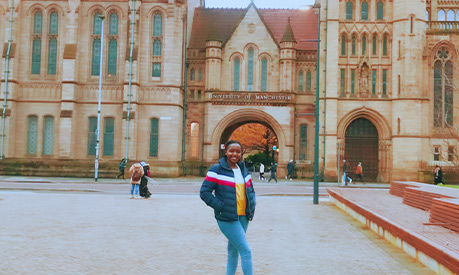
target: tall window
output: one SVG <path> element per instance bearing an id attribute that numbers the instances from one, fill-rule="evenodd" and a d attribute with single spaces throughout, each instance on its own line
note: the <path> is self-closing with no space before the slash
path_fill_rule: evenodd
<path id="1" fill-rule="evenodd" d="M 306 75 L 306 87 L 307 91 L 311 91 L 311 71 L 308 71 Z"/>
<path id="2" fill-rule="evenodd" d="M 343 96 L 345 95 L 345 69 L 341 69 L 340 72 L 340 95 Z"/>
<path id="3" fill-rule="evenodd" d="M 37 11 L 34 15 L 34 26 L 33 33 L 32 54 L 32 60 L 31 73 L 34 74 L 40 74 L 41 58 L 41 53 L 42 31 L 42 16 L 43 18 L 41 11 Z"/>
<path id="4" fill-rule="evenodd" d="M 355 91 L 355 69 L 351 69 L 351 95 L 354 95 Z"/>
<path id="5" fill-rule="evenodd" d="M 114 140 L 114 118 L 105 118 L 104 127 L 104 156 L 113 156 Z"/>
<path id="6" fill-rule="evenodd" d="M 117 65 L 118 51 L 117 47 L 118 43 L 118 15 L 115 13 L 111 13 L 109 16 L 109 35 L 108 56 L 108 67 L 107 71 L 110 77 L 111 76 L 115 76 L 117 73 Z"/>
<path id="7" fill-rule="evenodd" d="M 163 58 L 162 54 L 163 38 L 163 22 L 162 13 L 156 12 L 153 17 L 152 38 L 153 42 L 152 59 L 152 77 L 157 78 L 161 77 L 162 73 L 161 71 Z"/>
<path id="8" fill-rule="evenodd" d="M 304 73 L 301 69 L 298 74 L 298 92 L 303 92 L 304 90 Z"/>
<path id="9" fill-rule="evenodd" d="M 254 64 L 254 52 L 253 48 L 250 48 L 248 52 L 248 64 L 247 85 L 248 91 L 253 91 L 253 82 L 254 76 L 253 72 Z"/>
<path id="10" fill-rule="evenodd" d="M 307 154 L 307 125 L 302 124 L 301 126 L 300 124 L 300 160 L 306 160 Z"/>
<path id="11" fill-rule="evenodd" d="M 454 16 L 455 18 L 455 12 L 453 10 L 449 10 L 447 13 L 446 21 L 453 21 L 455 20 Z"/>
<path id="12" fill-rule="evenodd" d="M 440 148 L 439 146 L 435 146 L 434 149 L 434 161 L 439 161 L 440 159 Z"/>
<path id="13" fill-rule="evenodd" d="M 356 38 L 354 35 L 352 38 L 352 55 L 355 55 L 356 53 Z"/>
<path id="14" fill-rule="evenodd" d="M 92 45 L 92 60 L 91 75 L 94 76 L 99 76 L 100 74 L 100 68 L 101 46 L 101 38 L 102 24 L 101 13 L 97 11 L 93 17 L 93 24 Z"/>
<path id="15" fill-rule="evenodd" d="M 350 1 L 346 3 L 346 19 L 353 19 L 353 3 Z"/>
<path id="16" fill-rule="evenodd" d="M 239 57 L 236 57 L 234 60 L 233 85 L 233 90 L 235 91 L 239 91 L 240 81 L 240 61 Z"/>
<path id="17" fill-rule="evenodd" d="M 267 63 L 268 63 L 266 58 L 263 58 L 261 62 L 261 90 L 263 91 L 267 91 L 267 71 L 268 67 Z"/>
<path id="18" fill-rule="evenodd" d="M 27 154 L 34 155 L 37 153 L 37 139 L 38 121 L 37 116 L 28 116 L 28 126 L 27 145 Z"/>
<path id="19" fill-rule="evenodd" d="M 383 96 L 386 96 L 387 94 L 387 69 L 383 69 L 383 77 L 382 88 L 382 92 Z"/>
<path id="20" fill-rule="evenodd" d="M 96 141 L 97 122 L 97 117 L 89 117 L 88 137 L 88 143 L 87 154 L 90 155 L 95 155 L 96 153 L 96 148 L 95 150 L 97 139 Z"/>
<path id="21" fill-rule="evenodd" d="M 193 67 L 190 71 L 190 80 L 193 81 L 195 80 L 195 70 Z"/>
<path id="22" fill-rule="evenodd" d="M 57 12 L 53 11 L 50 13 L 49 22 L 49 28 L 48 37 L 49 41 L 48 46 L 48 75 L 55 75 L 56 73 L 57 57 L 57 48 L 58 26 L 58 16 Z"/>
<path id="23" fill-rule="evenodd" d="M 44 120 L 43 135 L 43 155 L 52 155 L 53 153 L 53 147 L 54 127 L 54 118 L 51 116 L 45 116 Z"/>
<path id="24" fill-rule="evenodd" d="M 384 12 L 384 5 L 382 1 L 379 1 L 377 4 L 377 20 L 383 20 Z"/>
<path id="25" fill-rule="evenodd" d="M 362 55 L 365 55 L 366 53 L 366 49 L 367 41 L 366 36 L 363 36 L 362 39 L 361 44 L 362 42 Z"/>
<path id="26" fill-rule="evenodd" d="M 344 35 L 342 35 L 341 40 L 341 55 L 344 55 L 342 56 L 346 55 L 346 36 Z"/>
<path id="27" fill-rule="evenodd" d="M 159 135 L 159 122 L 157 118 L 152 118 L 154 119 L 151 119 L 150 138 L 150 142 L 149 155 L 151 157 L 158 157 L 158 153 Z"/>
<path id="28" fill-rule="evenodd" d="M 376 95 L 376 86 L 377 74 L 377 70 L 372 70 L 372 95 Z"/>
<path id="29" fill-rule="evenodd" d="M 372 55 L 377 55 L 377 39 L 376 35 L 374 35 L 372 41 Z"/>
<path id="30" fill-rule="evenodd" d="M 387 36 L 384 36 L 383 41 L 383 56 L 387 56 Z"/>
<path id="31" fill-rule="evenodd" d="M 441 48 L 436 54 L 434 66 L 434 127 L 453 127 L 453 85 L 454 81 L 453 76 L 453 64 L 451 60 L 452 57 L 447 48 Z"/>
<path id="32" fill-rule="evenodd" d="M 443 10 L 439 10 L 438 13 L 438 21 L 445 21 L 446 19 L 445 11 Z"/>
<path id="33" fill-rule="evenodd" d="M 368 20 L 368 3 L 366 2 L 362 2 L 361 7 L 361 19 L 364 20 Z"/>
<path id="34" fill-rule="evenodd" d="M 200 130 L 199 123 L 194 122 L 192 123 L 191 124 L 191 157 L 194 158 L 198 158 L 199 140 L 199 136 Z"/>

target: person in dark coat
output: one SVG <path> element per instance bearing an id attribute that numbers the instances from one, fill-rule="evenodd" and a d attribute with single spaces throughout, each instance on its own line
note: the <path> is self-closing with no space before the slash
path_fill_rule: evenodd
<path id="1" fill-rule="evenodd" d="M 277 184 L 277 179 L 276 175 L 277 171 L 277 164 L 271 163 L 270 172 L 270 177 L 268 181 L 268 184 L 273 178 L 276 182 Z"/>
<path id="2" fill-rule="evenodd" d="M 148 179 L 150 176 L 149 164 L 143 161 L 139 163 L 142 165 L 144 173 L 144 175 L 142 176 L 139 188 L 139 194 L 141 197 L 148 198 L 151 196 L 151 192 L 149 190 L 147 185 L 148 183 Z"/>
<path id="3" fill-rule="evenodd" d="M 443 185 L 442 172 L 442 170 L 440 166 L 436 165 L 436 168 L 434 170 L 434 184 L 436 185 L 441 184 L 439 185 Z"/>
<path id="4" fill-rule="evenodd" d="M 125 169 L 127 161 L 124 157 L 120 162 L 119 167 L 120 174 L 116 176 L 117 180 L 119 177 L 122 177 L 123 180 L 124 178 Z"/>
<path id="5" fill-rule="evenodd" d="M 242 153 L 242 146 L 238 141 L 230 140 L 225 144 L 225 156 L 209 169 L 200 189 L 200 196 L 203 201 L 214 210 L 214 215 L 221 231 L 228 240 L 228 244 L 227 269 L 226 274 L 235 274 L 237 269 L 239 254 L 241 258 L 242 271 L 246 275 L 252 275 L 253 273 L 251 249 L 247 240 L 246 233 L 249 223 L 253 218 L 256 204 L 255 193 L 252 182 L 251 175 L 248 170 L 241 161 Z"/>
<path id="6" fill-rule="evenodd" d="M 288 177 L 291 181 L 292 180 L 294 176 L 294 172 L 295 168 L 293 159 L 291 159 L 287 165 L 287 173 L 286 180 Z"/>

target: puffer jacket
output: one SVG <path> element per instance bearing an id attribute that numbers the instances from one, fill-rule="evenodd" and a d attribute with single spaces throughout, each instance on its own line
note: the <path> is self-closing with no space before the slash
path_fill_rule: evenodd
<path id="1" fill-rule="evenodd" d="M 200 197 L 206 204 L 214 209 L 215 218 L 222 221 L 238 221 L 235 179 L 233 170 L 228 166 L 226 156 L 225 156 L 219 160 L 218 164 L 212 166 L 207 173 L 200 190 Z M 256 203 L 255 192 L 252 183 L 251 176 L 246 167 L 239 161 L 238 166 L 240 167 L 242 175 L 244 179 L 246 188 L 245 192 L 247 201 L 245 214 L 248 220 L 252 220 L 254 215 Z M 215 190 L 215 196 L 213 193 Z"/>

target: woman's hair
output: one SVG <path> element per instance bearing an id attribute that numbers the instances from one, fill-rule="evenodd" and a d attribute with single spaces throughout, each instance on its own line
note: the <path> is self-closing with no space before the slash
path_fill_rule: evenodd
<path id="1" fill-rule="evenodd" d="M 234 144 L 238 144 L 242 149 L 242 146 L 240 142 L 235 140 L 229 140 L 225 145 L 225 151 L 227 151 L 227 149 L 228 149 L 230 145 Z"/>

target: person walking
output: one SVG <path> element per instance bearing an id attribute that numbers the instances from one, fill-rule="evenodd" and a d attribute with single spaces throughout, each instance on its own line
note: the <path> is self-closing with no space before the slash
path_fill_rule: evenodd
<path id="1" fill-rule="evenodd" d="M 293 159 L 291 159 L 287 165 L 287 173 L 286 180 L 288 177 L 291 181 L 293 178 L 294 168 L 295 170 Z"/>
<path id="2" fill-rule="evenodd" d="M 438 185 L 443 185 L 442 172 L 442 170 L 440 166 L 436 165 L 436 168 L 434 170 L 434 184 L 436 185 L 440 184 Z"/>
<path id="3" fill-rule="evenodd" d="M 362 166 L 361 162 L 359 162 L 356 168 L 356 178 L 353 180 L 356 181 L 358 177 L 359 180 L 360 178 L 360 181 L 364 184 L 365 184 L 362 178 L 363 169 Z M 355 182 L 354 183 L 355 185 Z"/>
<path id="4" fill-rule="evenodd" d="M 260 171 L 259 178 L 261 181 L 265 181 L 266 180 L 264 176 L 265 168 L 265 167 L 263 163 L 260 163 Z"/>
<path id="5" fill-rule="evenodd" d="M 352 183 L 352 179 L 349 177 L 349 173 L 350 167 L 349 163 L 344 159 L 343 162 L 343 168 L 342 185 L 348 186 L 347 185 L 348 180 L 351 184 Z"/>
<path id="6" fill-rule="evenodd" d="M 252 183 L 250 173 L 241 161 L 242 151 L 242 146 L 238 141 L 230 140 L 225 145 L 225 156 L 209 169 L 200 189 L 200 198 L 209 206 L 213 208 L 215 217 L 218 225 L 222 233 L 228 240 L 227 253 L 228 251 L 226 275 L 235 275 L 238 264 L 238 259 L 240 254 L 242 268 L 244 275 L 253 275 L 252 258 L 252 252 L 247 240 L 246 233 L 249 223 L 253 219 L 256 205 L 255 192 Z"/>
<path id="7" fill-rule="evenodd" d="M 139 163 L 135 163 L 130 167 L 129 171 L 131 174 L 131 198 L 134 198 L 134 189 L 135 191 L 135 197 L 138 197 L 139 193 L 139 186 L 141 179 L 144 174 L 144 171 L 142 165 Z"/>
<path id="8" fill-rule="evenodd" d="M 142 177 L 141 178 L 139 189 L 139 194 L 141 197 L 148 198 L 151 196 L 151 192 L 149 192 L 148 185 L 148 180 L 150 176 L 150 165 L 147 163 L 143 161 L 141 161 L 140 164 L 142 165 L 143 171 L 144 172 Z"/>
<path id="9" fill-rule="evenodd" d="M 277 179 L 276 175 L 277 171 L 277 164 L 275 164 L 271 163 L 270 172 L 270 177 L 268 181 L 268 184 L 273 178 L 276 182 L 276 183 L 278 182 Z"/>
<path id="10" fill-rule="evenodd" d="M 120 162 L 119 164 L 119 168 L 120 174 L 116 176 L 117 180 L 119 177 L 122 177 L 123 180 L 124 178 L 125 169 L 127 161 L 124 157 Z"/>

